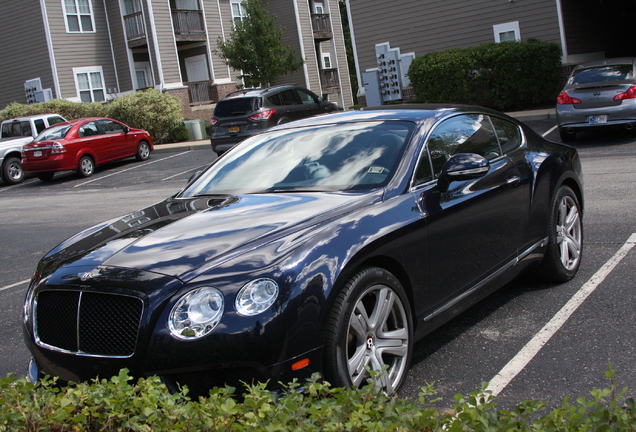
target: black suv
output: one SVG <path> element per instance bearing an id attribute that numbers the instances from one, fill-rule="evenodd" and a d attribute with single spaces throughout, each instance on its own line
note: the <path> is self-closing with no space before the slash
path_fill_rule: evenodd
<path id="1" fill-rule="evenodd" d="M 250 136 L 280 124 L 338 110 L 337 105 L 327 101 L 305 88 L 297 85 L 286 84 L 258 89 L 247 89 L 231 93 L 218 102 L 211 119 L 211 141 L 212 149 L 219 155 L 228 150 L 236 144 Z"/>

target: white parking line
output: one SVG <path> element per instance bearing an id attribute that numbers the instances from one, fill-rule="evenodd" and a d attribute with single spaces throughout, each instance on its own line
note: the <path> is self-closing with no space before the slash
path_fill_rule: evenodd
<path id="1" fill-rule="evenodd" d="M 541 330 L 522 349 L 490 382 L 486 390 L 492 392 L 493 397 L 498 395 L 525 367 L 586 299 L 603 281 L 609 274 L 636 244 L 636 233 L 633 233 L 625 243 L 581 288 Z"/>
<path id="2" fill-rule="evenodd" d="M 30 280 L 31 279 L 27 279 L 7 286 L 1 287 L 0 286 L 0 291 L 3 291 L 20 285 L 28 283 Z"/>
<path id="3" fill-rule="evenodd" d="M 554 126 L 546 132 L 543 134 L 541 135 L 544 137 L 551 133 L 553 131 L 557 128 L 557 125 Z"/>
<path id="4" fill-rule="evenodd" d="M 164 181 L 166 181 L 172 179 L 172 178 L 180 176 L 193 171 L 199 171 L 200 169 L 209 165 L 209 163 L 197 167 L 177 174 L 172 175 L 161 180 Z"/>
<path id="5" fill-rule="evenodd" d="M 137 164 L 133 167 L 102 176 L 93 179 L 76 185 L 75 184 L 74 189 L 99 180 L 120 174 L 121 173 L 143 167 L 147 165 L 159 162 L 191 152 L 191 150 L 183 152 L 174 155 L 155 160 L 145 163 L 141 164 Z"/>

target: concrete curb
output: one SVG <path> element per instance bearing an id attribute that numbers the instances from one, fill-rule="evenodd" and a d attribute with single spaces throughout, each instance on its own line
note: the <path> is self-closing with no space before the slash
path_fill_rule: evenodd
<path id="1" fill-rule="evenodd" d="M 153 153 L 158 153 L 181 152 L 193 150 L 211 150 L 211 144 L 209 139 L 204 140 L 181 142 L 180 143 L 160 144 L 155 145 Z M 556 118 L 556 112 L 554 108 L 550 109 L 534 110 L 509 112 L 507 114 L 521 121 L 536 121 L 554 119 Z"/>

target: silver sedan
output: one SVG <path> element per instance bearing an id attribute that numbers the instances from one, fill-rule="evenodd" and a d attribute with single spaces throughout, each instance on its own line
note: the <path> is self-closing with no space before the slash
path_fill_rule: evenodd
<path id="1" fill-rule="evenodd" d="M 636 68 L 636 58 L 616 58 L 585 63 L 577 66 L 571 74 L 564 88 L 557 98 L 556 112 L 561 140 L 565 142 L 574 140 L 578 132 L 584 129 L 607 126 L 619 125 L 631 130 L 636 123 L 636 79 L 634 75 Z"/>

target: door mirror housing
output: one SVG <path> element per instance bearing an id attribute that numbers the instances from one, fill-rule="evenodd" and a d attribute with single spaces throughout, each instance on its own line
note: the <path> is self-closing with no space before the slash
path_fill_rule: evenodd
<path id="1" fill-rule="evenodd" d="M 463 181 L 483 177 L 489 171 L 490 165 L 487 159 L 477 154 L 469 153 L 460 153 L 452 156 L 444 165 L 438 179 L 438 189 L 442 192 L 446 192 L 453 181 Z"/>

